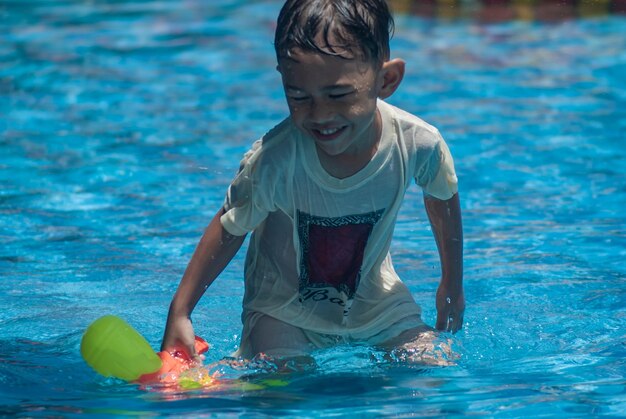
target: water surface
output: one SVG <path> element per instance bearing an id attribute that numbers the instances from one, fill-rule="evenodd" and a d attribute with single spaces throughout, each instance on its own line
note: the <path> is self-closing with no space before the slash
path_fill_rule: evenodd
<path id="1" fill-rule="evenodd" d="M 452 338 L 460 357 L 456 367 L 430 368 L 382 362 L 367 348 L 342 347 L 317 353 L 318 371 L 293 375 L 288 386 L 249 391 L 158 393 L 99 377 L 81 360 L 78 350 L 83 329 L 98 316 L 113 313 L 128 319 L 157 349 L 170 299 L 205 225 L 222 202 L 225 190 L 249 144 L 288 114 L 274 62 L 272 37 L 279 1 L 172 1 L 48 2 L 5 2 L 0 5 L 0 339 L 0 413 L 19 416 L 128 415 L 275 415 L 312 416 L 354 414 L 377 416 L 431 416 L 473 414 L 508 416 L 623 416 L 626 411 L 625 259 L 626 157 L 626 17 L 616 16 L 549 22 L 510 21 L 484 25 L 474 20 L 431 20 L 416 16 L 398 15 L 392 54 L 408 61 L 405 81 L 390 101 L 437 125 L 451 147 L 459 176 L 465 228 L 466 318 L 463 330 Z M 396 268 L 422 306 L 426 323 L 435 323 L 434 295 L 439 275 L 437 254 L 417 189 L 411 189 L 400 215 L 392 250 Z M 213 344 L 207 362 L 216 362 L 236 348 L 240 332 L 243 250 L 202 300 L 193 316 L 197 332 Z"/>

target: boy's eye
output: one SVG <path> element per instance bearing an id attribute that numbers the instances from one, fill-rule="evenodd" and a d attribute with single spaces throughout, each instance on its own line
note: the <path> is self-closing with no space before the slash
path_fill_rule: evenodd
<path id="1" fill-rule="evenodd" d="M 289 96 L 289 98 L 290 100 L 298 102 L 306 100 L 309 97 L 305 96 Z"/>
<path id="2" fill-rule="evenodd" d="M 328 96 L 332 99 L 338 99 L 346 97 L 352 94 L 354 92 L 350 91 L 349 92 L 345 92 L 333 93 Z"/>

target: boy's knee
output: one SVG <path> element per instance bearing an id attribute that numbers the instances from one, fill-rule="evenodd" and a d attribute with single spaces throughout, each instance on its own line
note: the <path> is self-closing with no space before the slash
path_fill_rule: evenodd
<path id="1" fill-rule="evenodd" d="M 388 352 L 386 358 L 391 361 L 432 366 L 448 366 L 455 365 L 455 361 L 459 356 L 455 353 L 452 348 L 450 339 L 444 340 L 440 332 L 428 326 L 426 325 L 407 330 L 395 338 L 385 342 L 380 348 Z"/>
<path id="2" fill-rule="evenodd" d="M 418 341 L 433 340 L 437 337 L 438 333 L 435 329 L 425 324 L 405 330 L 394 337 L 380 344 L 376 345 L 384 350 L 391 350 L 402 346 L 411 342 Z"/>
<path id="3" fill-rule="evenodd" d="M 256 321 L 250 332 L 250 344 L 252 352 L 255 354 L 263 353 L 269 356 L 285 358 L 303 356 L 309 354 L 312 348 L 311 342 L 306 337 L 304 333 L 301 329 L 266 315 L 262 315 Z"/>

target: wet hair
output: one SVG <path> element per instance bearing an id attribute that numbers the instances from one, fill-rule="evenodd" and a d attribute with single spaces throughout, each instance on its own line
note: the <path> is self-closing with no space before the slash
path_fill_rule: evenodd
<path id="1" fill-rule="evenodd" d="M 387 4 L 385 0 L 287 0 L 280 11 L 277 22 L 274 44 L 278 59 L 289 57 L 292 50 L 296 48 L 304 51 L 336 56 L 347 59 L 355 58 L 380 63 L 389 59 L 390 54 L 389 41 L 394 29 L 394 21 Z"/>

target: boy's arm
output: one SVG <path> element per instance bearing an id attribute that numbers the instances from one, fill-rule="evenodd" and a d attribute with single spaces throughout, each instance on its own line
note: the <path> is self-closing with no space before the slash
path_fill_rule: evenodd
<path id="1" fill-rule="evenodd" d="M 228 233 L 221 224 L 220 218 L 224 211 L 223 207 L 217 213 L 208 226 L 196 248 L 170 305 L 166 327 L 162 343 L 161 350 L 166 350 L 182 346 L 190 356 L 196 357 L 194 345 L 194 333 L 190 318 L 192 311 L 203 294 L 208 287 L 228 264 L 240 248 L 246 236 L 234 236 Z"/>
<path id="2" fill-rule="evenodd" d="M 437 320 L 435 327 L 440 330 L 455 332 L 462 328 L 465 305 L 463 286 L 463 236 L 460 204 L 458 193 L 448 200 L 441 200 L 425 195 L 424 200 L 426 210 L 428 215 L 439 253 L 442 269 L 441 281 L 436 294 Z"/>

